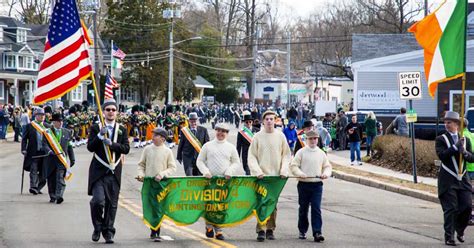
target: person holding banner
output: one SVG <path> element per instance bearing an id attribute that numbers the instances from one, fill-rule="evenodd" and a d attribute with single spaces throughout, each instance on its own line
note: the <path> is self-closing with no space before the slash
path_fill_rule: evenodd
<path id="1" fill-rule="evenodd" d="M 229 128 L 227 124 L 223 123 L 218 123 L 215 127 L 216 134 L 215 139 L 205 144 L 202 148 L 197 159 L 197 166 L 199 170 L 205 177 L 209 179 L 213 176 L 225 176 L 226 179 L 230 179 L 231 176 L 235 174 L 240 165 L 240 160 L 234 145 L 227 141 L 227 137 L 229 132 Z M 206 237 L 210 238 L 214 238 L 214 233 L 217 240 L 224 240 L 225 238 L 222 232 L 221 228 L 211 224 L 206 221 Z"/>
<path id="2" fill-rule="evenodd" d="M 238 132 L 237 139 L 237 151 L 242 160 L 243 168 L 246 174 L 246 175 L 250 175 L 250 170 L 248 166 L 248 150 L 252 141 L 254 134 L 258 132 L 260 130 L 257 128 L 252 126 L 253 124 L 253 119 L 250 112 L 246 111 L 244 111 L 243 119 L 244 125 L 244 127 Z"/>
<path id="3" fill-rule="evenodd" d="M 72 140 L 73 138 L 69 130 L 62 128 L 63 119 L 60 113 L 54 113 L 52 116 L 52 127 L 45 132 L 44 137 L 47 139 L 43 139 L 45 151 L 48 155 L 44 160 L 44 174 L 47 179 L 48 191 L 50 198 L 50 202 L 60 204 L 64 201 L 63 195 L 66 187 L 65 178 L 68 179 L 71 175 L 68 169 L 75 164 L 75 156 L 72 145 Z M 67 163 L 67 157 L 70 161 L 70 164 Z"/>
<path id="4" fill-rule="evenodd" d="M 264 129 L 255 134 L 254 138 L 249 148 L 248 164 L 252 175 L 256 176 L 261 179 L 265 176 L 276 176 L 287 177 L 291 158 L 291 152 L 286 140 L 285 135 L 280 131 L 275 129 L 275 123 L 276 113 L 272 111 L 266 111 L 263 115 Z M 271 240 L 275 240 L 274 232 L 276 225 L 276 214 L 277 210 L 276 208 L 265 225 L 257 223 L 256 231 L 258 232 L 257 241 L 262 242 L 266 239 Z"/>
<path id="5" fill-rule="evenodd" d="M 168 135 L 167 131 L 162 128 L 155 128 L 152 132 L 152 139 L 153 145 L 146 146 L 143 151 L 140 160 L 138 164 L 138 174 L 136 178 L 138 181 L 143 182 L 145 177 L 152 177 L 158 182 L 165 178 L 170 176 L 176 172 L 176 166 L 172 151 L 172 150 L 165 145 L 166 139 Z M 156 229 L 156 230 L 150 227 L 151 231 L 150 238 L 157 242 L 161 242 L 160 232 L 160 228 Z"/>
<path id="6" fill-rule="evenodd" d="M 196 161 L 202 147 L 202 145 L 209 141 L 209 135 L 207 129 L 201 126 L 197 126 L 198 114 L 192 111 L 189 115 L 189 127 L 182 127 L 181 132 L 177 154 L 177 160 L 183 164 L 186 176 L 198 176 L 202 175 L 199 171 L 196 165 Z"/>
<path id="7" fill-rule="evenodd" d="M 294 154 L 296 154 L 298 150 L 306 146 L 306 133 L 309 131 L 314 129 L 314 125 L 312 121 L 310 120 L 308 120 L 303 122 L 302 130 L 299 131 L 297 135 L 297 140 L 294 149 Z"/>
<path id="8" fill-rule="evenodd" d="M 89 134 L 87 148 L 89 151 L 94 153 L 89 169 L 88 194 L 92 196 L 90 203 L 91 217 L 94 228 L 92 236 L 92 241 L 97 242 L 100 238 L 101 233 L 107 243 L 114 243 L 113 239 L 115 234 L 114 223 L 118 205 L 118 201 L 121 181 L 122 163 L 122 154 L 128 154 L 130 149 L 127 131 L 125 127 L 121 126 L 116 122 L 117 112 L 117 105 L 114 99 L 106 99 L 102 106 L 104 111 L 105 123 L 103 127 L 101 123 L 92 125 Z"/>
<path id="9" fill-rule="evenodd" d="M 322 180 L 329 178 L 332 172 L 332 167 L 324 151 L 323 151 L 317 146 L 319 137 L 319 135 L 316 131 L 312 130 L 306 133 L 307 145 L 296 153 L 294 158 L 290 166 L 290 169 L 295 176 L 299 177 L 297 187 L 298 191 L 299 213 L 298 223 L 299 235 L 299 239 L 306 239 L 306 233 L 309 227 L 308 218 L 308 212 L 311 204 L 311 223 L 314 240 L 316 242 L 323 242 L 325 239 L 322 233 L 322 226 L 321 205 L 323 188 L 323 184 Z"/>
<path id="10" fill-rule="evenodd" d="M 30 187 L 29 192 L 34 195 L 41 194 L 41 190 L 46 184 L 46 180 L 43 175 L 43 160 L 46 155 L 43 146 L 43 132 L 50 126 L 44 122 L 45 118 L 45 111 L 41 108 L 37 108 L 34 112 L 34 121 L 27 125 L 21 141 L 21 152 L 24 156 L 23 169 L 30 172 Z"/>
<path id="11" fill-rule="evenodd" d="M 474 155 L 470 152 L 472 148 L 470 140 L 460 136 L 460 118 L 458 112 L 447 111 L 444 118 L 444 122 L 447 132 L 437 137 L 435 141 L 435 149 L 438 156 L 442 163 L 438 176 L 438 196 L 443 210 L 444 218 L 445 244 L 451 246 L 455 246 L 454 236 L 456 231 L 456 237 L 460 243 L 464 243 L 464 232 L 471 218 L 472 190 L 469 177 L 466 171 L 466 162 L 474 162 Z M 462 155 L 463 165 L 459 167 L 459 160 Z"/>

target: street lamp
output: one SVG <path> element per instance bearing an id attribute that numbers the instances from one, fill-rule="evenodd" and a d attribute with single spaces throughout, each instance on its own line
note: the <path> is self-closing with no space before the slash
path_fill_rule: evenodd
<path id="1" fill-rule="evenodd" d="M 174 56 L 174 46 L 184 42 L 194 40 L 199 40 L 203 38 L 199 36 L 195 37 L 194 37 L 176 42 L 173 42 L 173 33 L 171 28 L 170 36 L 170 40 L 169 45 L 170 43 L 169 52 L 169 57 L 170 55 L 169 62 L 169 69 L 168 96 L 168 104 L 171 105 L 173 101 L 173 76 Z"/>

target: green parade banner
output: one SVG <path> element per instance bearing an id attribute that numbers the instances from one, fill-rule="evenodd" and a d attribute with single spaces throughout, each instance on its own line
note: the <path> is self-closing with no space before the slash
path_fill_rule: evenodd
<path id="1" fill-rule="evenodd" d="M 170 219 L 178 225 L 189 225 L 198 221 L 201 216 L 211 224 L 221 227 L 227 227 L 239 225 L 256 215 L 258 223 L 266 223 L 277 204 L 279 196 L 288 179 L 275 176 L 270 176 L 259 179 L 255 177 L 244 176 L 240 177 L 233 177 L 228 180 L 222 177 L 214 177 L 210 179 L 202 177 L 180 177 L 164 179 L 159 182 L 150 177 L 144 179 L 142 190 L 143 221 L 150 228 L 157 230 L 165 218 Z"/>

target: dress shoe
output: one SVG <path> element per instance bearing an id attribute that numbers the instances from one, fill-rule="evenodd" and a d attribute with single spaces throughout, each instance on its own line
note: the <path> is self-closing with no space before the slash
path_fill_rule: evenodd
<path id="1" fill-rule="evenodd" d="M 36 195 L 38 194 L 38 191 L 36 189 L 32 188 L 30 188 L 29 191 L 31 194 Z"/>
<path id="2" fill-rule="evenodd" d="M 57 204 L 60 204 L 65 200 L 61 197 L 59 197 L 56 201 Z"/>
<path id="3" fill-rule="evenodd" d="M 217 232 L 215 238 L 218 240 L 225 240 L 225 238 L 222 232 Z"/>
<path id="4" fill-rule="evenodd" d="M 56 199 L 54 198 L 50 198 L 50 202 L 49 200 L 50 203 L 55 203 L 56 201 Z"/>
<path id="5" fill-rule="evenodd" d="M 267 230 L 266 233 L 266 239 L 271 240 L 275 240 L 275 237 L 273 233 L 273 230 Z"/>
<path id="6" fill-rule="evenodd" d="M 112 237 L 109 237 L 105 238 L 105 243 L 108 244 L 113 244 L 114 242 L 114 241 Z"/>
<path id="7" fill-rule="evenodd" d="M 457 235 L 457 240 L 462 243 L 466 242 L 465 241 L 465 239 L 464 235 Z"/>
<path id="8" fill-rule="evenodd" d="M 258 233 L 257 240 L 258 242 L 262 242 L 265 241 L 265 232 L 263 231 L 259 231 Z"/>
<path id="9" fill-rule="evenodd" d="M 206 232 L 205 234 L 207 238 L 214 238 L 214 232 L 213 228 L 206 228 Z"/>
<path id="10" fill-rule="evenodd" d="M 300 231 L 299 235 L 299 239 L 304 240 L 307 238 L 305 233 L 301 233 Z"/>
<path id="11" fill-rule="evenodd" d="M 321 233 L 316 233 L 314 236 L 314 242 L 319 242 L 317 243 L 324 242 L 325 238 L 324 237 Z"/>
<path id="12" fill-rule="evenodd" d="M 159 236 L 157 236 L 152 240 L 155 242 L 161 242 L 162 240 L 163 239 Z"/>
<path id="13" fill-rule="evenodd" d="M 451 246 L 456 246 L 456 244 L 454 240 L 450 239 L 448 240 L 446 240 L 445 243 L 446 245 Z"/>
<path id="14" fill-rule="evenodd" d="M 99 241 L 100 237 L 100 231 L 94 231 L 92 235 L 92 241 L 97 242 Z"/>

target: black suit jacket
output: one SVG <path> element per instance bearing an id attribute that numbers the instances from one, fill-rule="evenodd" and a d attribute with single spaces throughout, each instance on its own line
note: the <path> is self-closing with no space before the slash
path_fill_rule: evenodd
<path id="1" fill-rule="evenodd" d="M 96 153 L 103 161 L 107 162 L 106 151 L 103 146 L 103 142 L 98 136 L 99 132 L 99 128 L 98 124 L 94 124 L 90 129 L 87 148 L 91 152 Z M 115 159 L 116 161 L 120 160 L 122 154 L 128 154 L 130 149 L 127 131 L 127 129 L 120 125 L 116 126 L 119 128 L 117 142 L 112 144 L 110 147 L 111 152 L 115 154 Z M 92 187 L 94 183 L 102 177 L 106 175 L 110 170 L 99 162 L 95 157 L 93 157 L 89 169 L 88 192 L 89 195 L 92 195 Z M 123 163 L 119 162 L 114 171 L 114 175 L 117 181 L 120 187 L 121 182 L 121 178 L 122 164 Z M 114 140 L 114 137 L 110 137 L 111 140 Z M 115 128 L 112 132 L 115 133 Z"/>
<path id="2" fill-rule="evenodd" d="M 26 154 L 24 158 L 23 167 L 24 170 L 29 171 L 32 163 L 32 157 L 35 156 L 44 155 L 44 147 L 38 151 L 37 134 L 37 130 L 33 127 L 31 123 L 25 127 L 25 131 L 22 138 L 21 145 L 21 151 L 26 151 Z M 44 123 L 45 127 L 49 129 L 50 125 L 46 123 Z"/>
<path id="3" fill-rule="evenodd" d="M 455 168 L 459 162 L 459 152 L 454 147 L 454 142 L 452 137 L 450 133 L 446 131 L 446 133 L 437 137 L 435 141 L 435 146 L 436 152 L 439 158 L 445 166 L 455 173 L 457 172 Z M 466 190 L 470 191 L 472 190 L 469 177 L 466 172 L 460 181 L 441 166 L 440 168 L 438 178 L 438 195 L 441 196 L 441 195 L 454 187 L 460 187 Z M 468 152 L 463 158 L 463 171 L 467 170 L 465 162 L 474 162 L 474 156 Z M 466 139 L 466 150 L 471 152 L 471 144 L 469 139 Z M 446 135 L 451 145 L 447 144 L 445 139 L 442 135 Z M 453 156 L 456 164 L 453 163 Z"/>
<path id="4" fill-rule="evenodd" d="M 59 141 L 60 145 L 62 149 L 65 154 L 64 155 L 68 158 L 71 163 L 75 163 L 75 156 L 73 148 L 69 144 L 70 141 L 72 141 L 72 135 L 69 130 L 65 128 L 61 128 L 62 135 Z M 63 166 L 56 155 L 46 156 L 43 162 L 44 166 L 44 174 L 47 178 L 54 170 L 58 166 Z M 43 139 L 43 146 L 46 154 L 52 150 L 48 143 L 46 139 Z M 54 128 L 51 128 L 52 134 L 56 135 Z"/>
<path id="5" fill-rule="evenodd" d="M 242 159 L 242 161 L 247 161 L 248 154 L 248 150 L 250 146 L 250 142 L 241 134 L 240 129 L 237 136 L 237 143 L 236 145 L 237 151 L 239 155 Z M 256 128 L 252 127 L 251 130 L 254 134 L 258 132 L 259 130 Z"/>
<path id="6" fill-rule="evenodd" d="M 197 152 L 181 131 L 180 138 L 177 154 L 177 160 L 182 161 L 184 156 L 185 157 L 191 157 L 195 159 L 196 159 L 199 154 Z M 203 145 L 207 142 L 209 141 L 209 135 L 207 129 L 201 126 L 197 126 L 196 134 L 196 138 L 200 141 L 201 145 Z"/>

